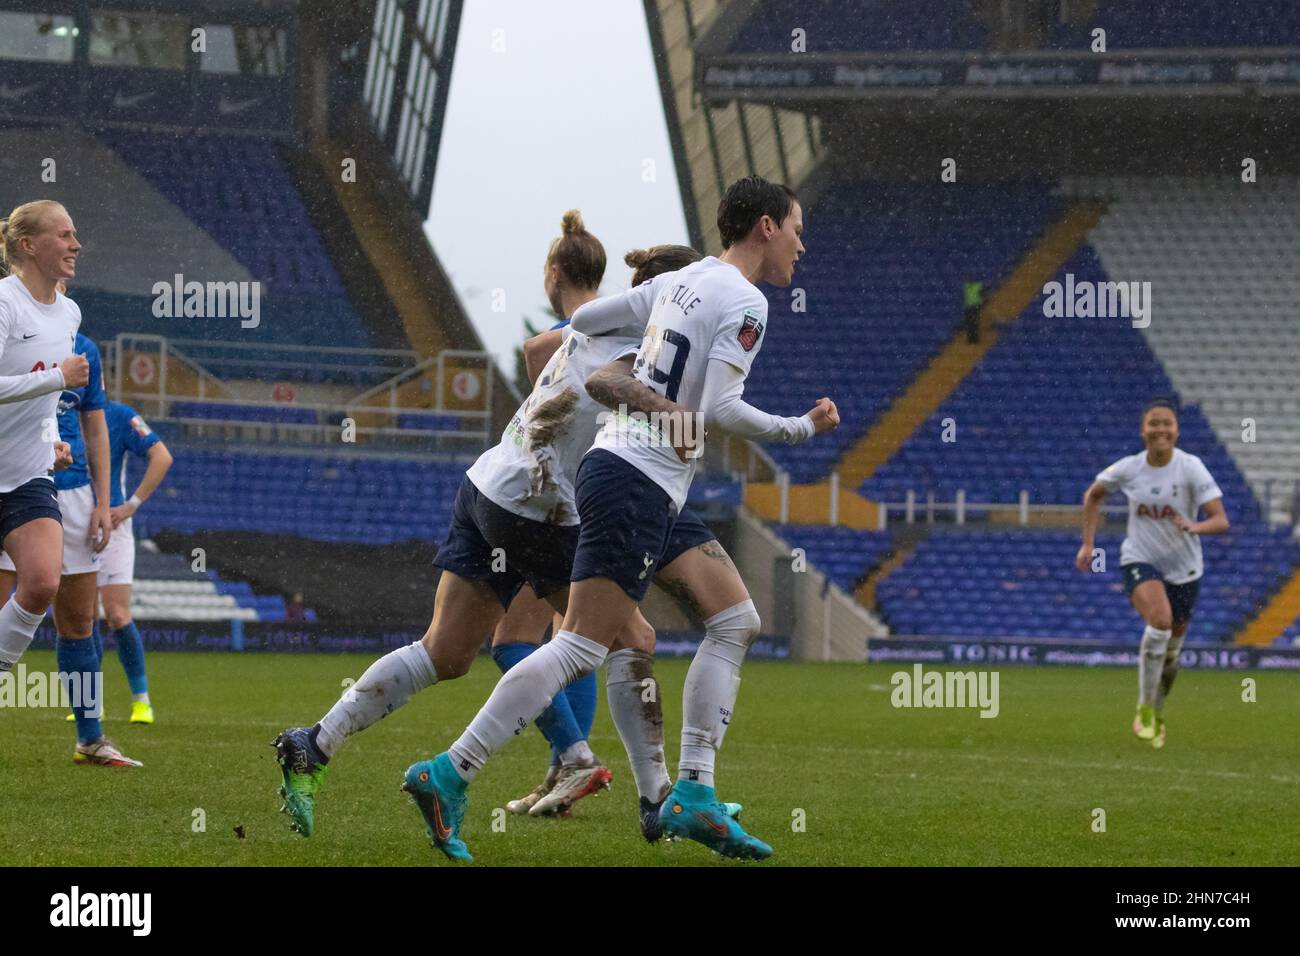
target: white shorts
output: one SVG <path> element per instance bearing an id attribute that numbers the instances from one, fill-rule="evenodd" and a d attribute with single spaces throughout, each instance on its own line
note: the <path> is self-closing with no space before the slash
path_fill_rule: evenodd
<path id="1" fill-rule="evenodd" d="M 73 575 L 98 572 L 102 564 L 102 554 L 94 551 L 88 538 L 91 518 L 94 508 L 94 495 L 90 484 L 75 489 L 57 491 L 58 503 L 62 518 L 63 532 L 63 554 L 62 575 Z M 14 571 L 15 567 L 8 553 L 0 553 L 0 570 Z"/>
<path id="2" fill-rule="evenodd" d="M 102 553 L 102 562 L 98 576 L 98 587 L 111 585 L 132 585 L 135 559 L 135 543 L 131 517 L 114 528 L 108 545 Z"/>

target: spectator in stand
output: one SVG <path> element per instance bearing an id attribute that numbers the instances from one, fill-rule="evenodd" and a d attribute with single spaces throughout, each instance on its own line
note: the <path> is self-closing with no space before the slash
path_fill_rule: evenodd
<path id="1" fill-rule="evenodd" d="M 291 599 L 286 603 L 284 615 L 287 622 L 302 622 L 306 620 L 306 610 L 303 600 L 303 594 L 300 592 L 294 592 Z"/>
<path id="2" fill-rule="evenodd" d="M 968 343 L 973 344 L 978 344 L 980 340 L 980 315 L 983 303 L 983 283 L 977 280 L 972 280 L 964 283 L 964 316 L 963 325 Z"/>

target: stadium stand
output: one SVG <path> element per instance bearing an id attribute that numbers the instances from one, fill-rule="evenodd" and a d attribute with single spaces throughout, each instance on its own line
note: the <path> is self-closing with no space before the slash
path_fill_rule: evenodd
<path id="1" fill-rule="evenodd" d="M 1254 0 L 1232 3 L 1221 0 L 1099 0 L 1096 11 L 1083 35 L 1098 27 L 1105 29 L 1108 46 L 1122 49 L 1165 48 L 1295 47 L 1300 44 L 1300 6 L 1292 0 Z M 1079 38 L 1077 45 L 1083 45 L 1083 39 Z"/>
<path id="2" fill-rule="evenodd" d="M 930 534 L 911 557 L 876 586 L 878 609 L 897 634 L 961 636 L 1065 637 L 1137 642 L 1142 629 L 1124 594 L 1118 561 L 1121 534 L 1099 533 L 1096 543 L 1109 557 L 1105 572 L 1079 573 L 1072 564 L 1078 541 L 1077 532 L 965 531 L 953 529 Z M 1188 639 L 1204 641 L 1228 641 L 1256 610 L 1258 603 L 1287 577 L 1298 550 L 1284 533 L 1271 533 L 1258 525 L 1204 541 L 1207 569 Z"/>
<path id="3" fill-rule="evenodd" d="M 1270 177 L 1270 181 L 1247 185 L 1187 178 L 1153 181 L 1121 178 L 1067 180 L 1066 187 L 1072 193 L 1107 196 L 1108 210 L 1091 239 L 1108 274 L 1150 281 L 1158 296 L 1158 310 L 1143 335 L 1180 394 L 1199 406 L 1260 497 L 1269 499 L 1273 523 L 1292 521 L 1300 477 L 1300 401 L 1294 388 L 1295 356 L 1300 353 L 1300 327 L 1295 320 L 1295 303 L 1300 300 L 1300 275 L 1295 270 L 1296 236 L 1300 234 L 1300 179 Z M 1244 419 L 1255 422 L 1255 441 L 1244 440 Z"/>
<path id="4" fill-rule="evenodd" d="M 1154 397 L 1175 397 L 1176 391 L 1138 330 L 1125 318 L 1050 318 L 1044 315 L 1041 295 L 924 427 L 910 437 L 898 454 L 860 487 L 863 495 L 874 500 L 899 501 L 910 487 L 922 495 L 932 490 L 940 500 L 952 500 L 958 488 L 965 488 L 968 500 L 1013 503 L 1021 490 L 1029 490 L 1032 503 L 1076 504 L 1093 475 L 1112 462 L 1139 449 L 1138 421 L 1143 405 Z M 1180 446 L 1199 455 L 1218 480 L 1239 519 L 1254 520 L 1259 512 L 1236 466 L 1196 407 L 1185 407 L 1180 416 Z M 1056 280 L 1073 273 L 1076 282 L 1108 280 L 1094 251 L 1086 247 L 1068 263 Z M 943 420 L 955 422 L 955 441 L 942 441 Z"/>
<path id="5" fill-rule="evenodd" d="M 448 525 L 455 494 L 466 467 L 464 463 L 320 455 L 314 456 L 253 454 L 215 448 L 190 447 L 178 452 L 165 484 L 136 517 L 136 534 L 143 537 L 161 532 L 238 531 L 295 535 L 315 541 L 389 544 L 410 540 L 440 541 Z M 132 459 L 128 481 L 138 480 L 143 467 Z"/>
<path id="6" fill-rule="evenodd" d="M 800 27 L 807 31 L 808 50 L 830 52 L 868 50 L 951 49 L 978 49 L 985 44 L 987 30 L 974 17 L 969 0 L 910 0 L 905 4 L 892 0 L 864 0 L 851 4 L 827 0 L 766 0 L 758 5 L 730 47 L 734 52 L 790 52 L 793 28 Z"/>
<path id="7" fill-rule="evenodd" d="M 285 621 L 285 604 L 282 595 L 258 595 L 247 582 L 224 580 L 212 569 L 198 575 L 184 557 L 153 552 L 144 546 L 137 548 L 136 577 L 132 592 L 132 616 L 140 621 L 219 621 L 230 620 L 253 621 Z M 315 620 L 314 611 L 307 610 L 306 620 Z"/>
<path id="8" fill-rule="evenodd" d="M 793 547 L 802 549 L 809 562 L 821 570 L 845 591 L 850 592 L 895 549 L 889 532 L 860 530 L 839 526 L 793 525 L 772 525 L 771 529 Z"/>
<path id="9" fill-rule="evenodd" d="M 957 185 L 884 181 L 847 182 L 831 187 L 816 200 L 807 216 L 818 224 L 815 239 L 800 264 L 796 286 L 805 291 L 807 312 L 793 312 L 790 290 L 768 290 L 770 318 L 762 355 L 746 385 L 747 398 L 761 407 L 785 414 L 804 412 L 817 397 L 827 393 L 837 401 L 845 426 L 816 442 L 795 449 L 779 444 L 765 448 L 796 483 L 819 480 L 955 333 L 961 319 L 963 282 L 979 278 L 991 290 L 1057 216 L 1062 204 L 1045 181 L 1016 180 Z"/>

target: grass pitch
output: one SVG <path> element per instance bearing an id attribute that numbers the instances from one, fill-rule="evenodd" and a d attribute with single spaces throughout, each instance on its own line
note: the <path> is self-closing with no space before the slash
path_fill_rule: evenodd
<path id="1" fill-rule="evenodd" d="M 889 676 L 904 666 L 753 663 L 746 665 L 738 709 L 719 762 L 719 796 L 744 803 L 746 828 L 775 846 L 775 865 L 1295 865 L 1300 817 L 1300 674 L 1184 672 L 1170 698 L 1168 746 L 1156 752 L 1130 735 L 1137 676 L 1129 669 L 1002 669 L 1001 710 L 992 720 L 973 710 L 893 709 Z M 145 762 L 141 771 L 72 765 L 73 730 L 58 710 L 0 709 L 0 830 L 7 865 L 452 865 L 425 842 L 422 820 L 397 785 L 408 764 L 446 748 L 477 710 L 499 675 L 490 660 L 481 657 L 468 677 L 427 690 L 395 714 L 350 741 L 331 764 L 310 841 L 289 832 L 275 792 L 280 777 L 268 743 L 285 726 L 311 724 L 335 701 L 345 678 L 358 678 L 372 658 L 358 655 L 172 654 L 149 655 L 151 690 L 159 722 L 151 727 L 129 726 L 126 682 L 113 654 L 106 659 L 107 731 L 127 754 Z M 505 830 L 493 829 L 494 811 L 540 782 L 548 756 L 543 740 L 531 729 L 499 754 L 473 785 L 464 835 L 479 865 L 735 865 L 694 844 L 646 845 L 637 830 L 635 788 L 603 700 L 591 741 L 615 772 L 613 791 L 580 802 L 570 820 L 495 815 Z M 671 763 L 676 757 L 685 661 L 659 662 Z M 52 652 L 28 653 L 27 670 L 54 670 Z M 1257 703 L 1242 702 L 1244 676 L 1257 681 Z M 1094 832 L 1095 808 L 1105 810 L 1105 832 Z"/>

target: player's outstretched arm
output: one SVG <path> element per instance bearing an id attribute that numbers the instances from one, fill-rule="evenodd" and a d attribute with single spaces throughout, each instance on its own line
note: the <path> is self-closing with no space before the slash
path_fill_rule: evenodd
<path id="1" fill-rule="evenodd" d="M 688 417 L 695 413 L 660 395 L 631 375 L 635 355 L 629 355 L 606 365 L 590 375 L 586 383 L 587 392 L 593 399 L 611 409 L 624 409 L 629 412 L 638 412 L 650 418 L 654 416 L 667 416 L 666 421 L 679 423 L 679 427 L 670 428 L 675 450 L 682 461 L 698 456 L 704 437 L 703 430 L 683 427 Z"/>
<path id="2" fill-rule="evenodd" d="M 598 336 L 617 331 L 630 337 L 640 338 L 644 331 L 645 319 L 637 314 L 632 305 L 635 297 L 644 298 L 647 292 L 639 287 L 619 295 L 595 299 L 580 306 L 572 315 L 570 325 L 574 330 L 590 336 Z"/>
<path id="3" fill-rule="evenodd" d="M 745 372 L 725 360 L 715 358 L 710 360 L 706 375 L 701 407 L 706 427 L 715 427 L 735 435 L 757 441 L 783 441 L 789 444 L 798 444 L 822 432 L 831 430 L 839 424 L 839 415 L 834 403 L 828 398 L 819 399 L 815 406 L 803 416 L 785 417 L 772 415 L 742 401 Z"/>
<path id="4" fill-rule="evenodd" d="M 1082 543 L 1076 555 L 1075 565 L 1078 570 L 1085 571 L 1089 569 L 1094 548 L 1095 534 L 1099 521 L 1101 503 L 1108 494 L 1108 490 L 1099 482 L 1094 482 L 1086 491 L 1083 498 L 1082 523 Z"/>
<path id="5" fill-rule="evenodd" d="M 522 347 L 526 371 L 530 384 L 534 384 L 547 363 L 563 341 L 564 329 L 552 329 L 525 340 Z"/>

